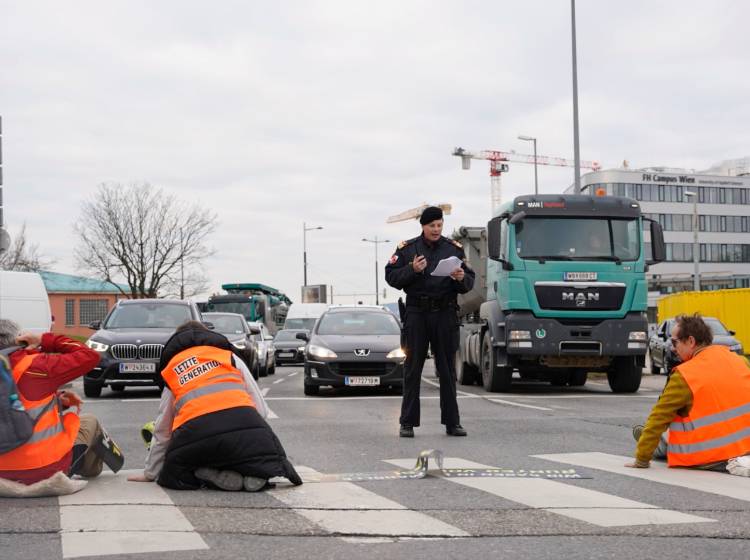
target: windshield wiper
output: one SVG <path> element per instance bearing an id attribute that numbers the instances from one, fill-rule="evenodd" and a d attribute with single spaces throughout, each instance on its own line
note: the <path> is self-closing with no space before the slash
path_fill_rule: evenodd
<path id="1" fill-rule="evenodd" d="M 574 260 L 595 260 L 612 261 L 619 265 L 622 263 L 622 258 L 612 255 L 600 255 L 598 256 L 587 256 L 575 257 Z"/>
<path id="2" fill-rule="evenodd" d="M 550 260 L 569 261 L 574 260 L 573 257 L 568 256 L 564 255 L 544 255 L 540 256 L 535 255 L 531 256 L 522 256 L 521 258 L 529 260 L 538 260 L 539 263 L 543 265 L 546 260 Z"/>

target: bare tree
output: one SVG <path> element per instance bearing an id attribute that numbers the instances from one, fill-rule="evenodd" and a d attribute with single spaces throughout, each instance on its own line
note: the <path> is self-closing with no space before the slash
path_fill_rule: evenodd
<path id="1" fill-rule="evenodd" d="M 19 232 L 13 239 L 10 246 L 7 251 L 0 251 L 0 269 L 5 270 L 35 272 L 48 268 L 54 264 L 54 261 L 42 256 L 39 251 L 38 244 L 30 244 L 27 239 L 26 234 L 26 224 L 24 223 Z"/>
<path id="2" fill-rule="evenodd" d="M 147 184 L 135 184 L 128 186 L 114 183 L 100 185 L 92 201 L 83 202 L 81 216 L 74 230 L 80 240 L 75 252 L 78 266 L 117 286 L 118 278 L 124 278 L 132 298 L 151 298 L 179 292 L 182 269 L 186 272 L 185 281 L 188 293 L 195 292 L 206 280 L 195 269 L 210 252 L 204 245 L 205 238 L 215 229 L 216 216 L 210 211 L 197 205 L 190 206 L 177 198 Z"/>

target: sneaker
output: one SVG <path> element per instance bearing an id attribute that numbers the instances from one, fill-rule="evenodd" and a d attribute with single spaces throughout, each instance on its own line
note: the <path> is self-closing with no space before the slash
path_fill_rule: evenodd
<path id="1" fill-rule="evenodd" d="M 266 479 L 250 476 L 244 476 L 242 479 L 243 483 L 243 487 L 245 491 L 252 492 L 256 492 L 264 488 L 267 483 Z"/>
<path id="2" fill-rule="evenodd" d="M 404 424 L 400 426 L 399 436 L 405 438 L 413 438 L 414 436 L 414 430 L 412 426 Z"/>
<path id="3" fill-rule="evenodd" d="M 446 426 L 446 434 L 453 436 L 467 436 L 466 430 L 459 424 L 452 426 Z"/>
<path id="4" fill-rule="evenodd" d="M 632 427 L 632 434 L 636 442 L 638 442 L 644 429 L 644 425 L 636 425 Z"/>
<path id="5" fill-rule="evenodd" d="M 196 478 L 210 483 L 217 488 L 227 491 L 238 491 L 243 489 L 243 478 L 241 474 L 235 471 L 227 470 L 221 470 L 210 468 L 200 468 L 195 471 Z"/>

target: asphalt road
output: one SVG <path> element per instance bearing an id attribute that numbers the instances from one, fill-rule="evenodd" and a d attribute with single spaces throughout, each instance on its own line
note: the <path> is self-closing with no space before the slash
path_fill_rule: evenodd
<path id="1" fill-rule="evenodd" d="M 500 467 L 517 471 L 574 469 L 581 479 L 499 478 L 445 478 L 436 471 L 425 479 L 308 483 L 296 489 L 280 483 L 275 490 L 254 494 L 203 490 L 194 492 L 165 491 L 154 484 L 126 483 L 123 472 L 93 480 L 82 492 L 64 498 L 0 499 L 0 557 L 5 560 L 27 558 L 122 557 L 179 559 L 258 558 L 436 558 L 526 557 L 543 558 L 671 558 L 708 555 L 724 558 L 745 557 L 750 535 L 750 479 L 723 474 L 654 468 L 639 471 L 621 468 L 635 448 L 629 427 L 644 420 L 666 380 L 646 375 L 640 392 L 632 395 L 611 395 L 605 379 L 593 379 L 583 388 L 560 388 L 540 383 L 519 383 L 510 394 L 489 394 L 479 387 L 459 387 L 459 407 L 468 438 L 448 437 L 440 423 L 437 383 L 428 362 L 422 384 L 422 424 L 413 440 L 397 438 L 400 397 L 382 390 L 322 391 L 319 397 L 303 397 L 301 366 L 278 367 L 276 375 L 260 379 L 273 415 L 269 421 L 302 474 L 387 471 L 412 466 L 420 450 L 441 449 L 449 459 L 445 466 L 469 468 Z M 139 436 L 140 426 L 156 414 L 159 393 L 148 390 L 128 390 L 123 394 L 105 390 L 101 399 L 87 399 L 84 410 L 96 414 L 126 453 L 125 470 L 142 468 L 145 450 Z"/>

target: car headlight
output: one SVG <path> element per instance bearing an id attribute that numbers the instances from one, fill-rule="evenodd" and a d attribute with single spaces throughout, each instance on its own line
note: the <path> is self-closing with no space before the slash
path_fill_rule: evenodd
<path id="1" fill-rule="evenodd" d="M 104 344 L 93 340 L 88 340 L 85 344 L 90 348 L 95 351 L 100 352 L 106 352 L 110 346 L 108 344 Z"/>
<path id="2" fill-rule="evenodd" d="M 406 355 L 403 349 L 399 347 L 393 350 L 387 354 L 386 358 L 393 359 L 402 359 L 406 357 Z"/>
<path id="3" fill-rule="evenodd" d="M 731 351 L 740 353 L 742 350 L 742 345 L 738 343 L 738 344 L 731 345 L 729 348 Z"/>
<path id="4" fill-rule="evenodd" d="M 239 340 L 237 341 L 233 341 L 232 344 L 235 347 L 239 349 L 245 349 L 246 347 L 246 342 L 243 340 Z"/>
<path id="5" fill-rule="evenodd" d="M 303 346 L 299 346 L 297 349 L 298 352 L 304 352 L 305 348 L 304 344 Z"/>
<path id="6" fill-rule="evenodd" d="M 337 358 L 337 354 L 331 350 L 327 348 L 320 346 L 311 344 L 306 348 L 308 348 L 308 352 L 311 356 L 321 358 Z"/>

